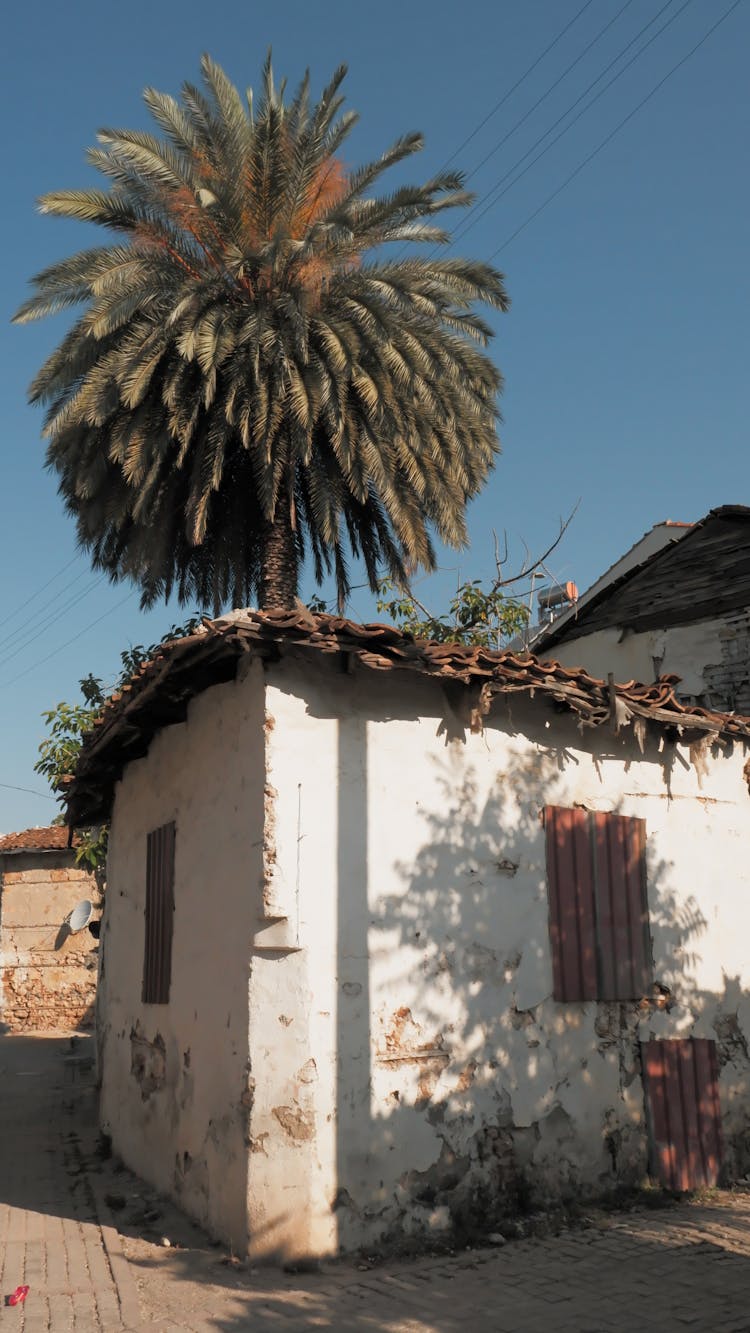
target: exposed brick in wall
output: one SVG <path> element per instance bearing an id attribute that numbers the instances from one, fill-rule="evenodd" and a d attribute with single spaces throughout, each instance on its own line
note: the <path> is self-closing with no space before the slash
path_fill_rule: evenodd
<path id="1" fill-rule="evenodd" d="M 87 871 L 75 866 L 72 852 L 28 853 L 0 857 L 0 1031 L 74 1030 L 93 1026 L 97 965 L 97 942 L 87 930 L 72 936 L 63 923 L 76 904 L 86 897 L 98 905 L 99 895 L 95 881 Z"/>
<path id="2" fill-rule="evenodd" d="M 726 624 L 719 634 L 722 647 L 720 662 L 705 666 L 703 673 L 707 694 L 712 708 L 733 711 L 743 714 L 750 714 L 750 609 L 744 609 L 726 616 Z"/>

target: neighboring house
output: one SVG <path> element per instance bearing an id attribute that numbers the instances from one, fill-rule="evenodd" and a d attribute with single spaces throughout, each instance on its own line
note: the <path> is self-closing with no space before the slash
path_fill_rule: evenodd
<path id="1" fill-rule="evenodd" d="M 693 525 L 668 523 L 658 524 L 589 589 L 577 602 L 533 638 L 533 652 L 572 665 L 583 664 L 591 673 L 605 680 L 611 671 L 617 680 L 652 680 L 661 675 L 678 676 L 677 697 L 718 710 L 750 714 L 750 507 L 723 505 Z"/>
<path id="2" fill-rule="evenodd" d="M 87 929 L 71 935 L 67 922 L 71 912 L 85 898 L 97 905 L 100 896 L 93 875 L 75 864 L 75 848 L 68 848 L 68 829 L 54 826 L 0 836 L 0 1031 L 73 1031 L 92 1026 L 96 988 L 97 942 Z"/>
<path id="3" fill-rule="evenodd" d="M 319 615 L 235 612 L 162 649 L 109 705 L 84 746 L 67 805 L 74 826 L 111 818 L 101 986 L 102 1120 L 124 1160 L 240 1252 L 290 1259 L 452 1230 L 465 1236 L 514 1212 L 596 1195 L 643 1180 L 647 1167 L 674 1189 L 740 1176 L 750 1169 L 750 806 L 746 762 L 750 721 L 679 706 L 668 684 L 615 687 L 530 656 L 415 641 L 393 629 Z"/>

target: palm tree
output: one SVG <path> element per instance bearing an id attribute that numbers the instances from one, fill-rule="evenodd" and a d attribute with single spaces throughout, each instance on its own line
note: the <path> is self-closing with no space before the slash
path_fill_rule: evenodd
<path id="1" fill-rule="evenodd" d="M 183 603 L 293 605 L 301 563 L 310 552 L 317 582 L 333 570 L 341 604 L 349 592 L 347 553 L 362 557 L 371 587 L 385 574 L 402 585 L 416 567 L 435 567 L 431 530 L 453 546 L 465 543 L 465 508 L 493 466 L 501 375 L 483 350 L 492 332 L 474 308 L 478 300 L 504 311 L 508 305 L 501 274 L 484 263 L 432 256 L 448 236 L 433 220 L 442 210 L 471 202 L 458 173 L 444 171 L 421 186 L 403 185 L 378 198 L 370 190 L 383 173 L 422 147 L 421 135 L 408 134 L 370 165 L 347 171 L 338 152 L 358 117 L 342 110 L 345 67 L 337 70 L 316 106 L 311 106 L 308 75 L 289 103 L 266 61 L 259 104 L 243 99 L 219 66 L 203 57 L 204 91 L 186 82 L 179 101 L 150 89 L 143 96 L 163 135 L 104 129 L 88 158 L 109 180 L 109 189 L 62 190 L 42 197 L 41 211 L 97 224 L 114 233 L 114 243 L 84 251 L 47 268 L 33 280 L 34 293 L 15 316 L 22 323 L 77 305 L 85 309 L 30 385 L 30 401 L 46 404 L 47 459 L 95 567 L 139 583 L 144 607 L 175 591 Z M 428 243 L 428 256 L 409 254 L 406 242 Z M 395 242 L 400 249 L 388 260 L 383 248 Z"/>

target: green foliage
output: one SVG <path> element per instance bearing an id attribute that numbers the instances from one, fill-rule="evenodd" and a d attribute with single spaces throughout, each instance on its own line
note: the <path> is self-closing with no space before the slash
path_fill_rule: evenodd
<path id="1" fill-rule="evenodd" d="M 380 586 L 377 604 L 378 612 L 386 614 L 393 623 L 416 638 L 501 649 L 527 626 L 529 615 L 528 607 L 518 600 L 508 596 L 496 584 L 485 590 L 480 579 L 467 581 L 458 587 L 445 614 L 433 616 L 407 591 L 399 589 L 387 579 Z"/>
<path id="2" fill-rule="evenodd" d="M 105 177 L 104 188 L 56 191 L 40 201 L 44 213 L 88 222 L 105 230 L 104 244 L 44 268 L 15 319 L 25 322 L 80 306 L 77 319 L 30 385 L 30 401 L 46 405 L 47 459 L 95 567 L 140 585 L 143 606 L 170 595 L 206 606 L 289 605 L 294 600 L 300 563 L 309 556 L 317 583 L 332 572 L 341 605 L 349 592 L 348 556 L 361 557 L 373 591 L 384 574 L 399 584 L 417 568 L 435 568 L 433 533 L 453 547 L 466 544 L 465 506 L 485 482 L 496 458 L 500 373 L 485 351 L 494 331 L 475 307 L 509 308 L 502 273 L 479 261 L 435 254 L 449 237 L 438 215 L 471 202 L 460 173 L 444 170 L 422 185 L 403 184 L 382 195 L 372 193 L 384 173 L 422 149 L 422 136 L 408 133 L 369 165 L 349 170 L 338 153 L 358 117 L 342 110 L 343 66 L 312 106 L 307 75 L 290 101 L 266 61 L 259 96 L 248 103 L 207 55 L 202 62 L 203 90 L 185 83 L 179 101 L 148 88 L 143 97 L 160 133 L 103 128 L 88 160 Z M 430 247 L 424 256 L 409 250 L 413 243 Z"/>
<path id="3" fill-rule="evenodd" d="M 127 682 L 143 662 L 153 659 L 163 644 L 172 640 L 188 636 L 196 632 L 201 623 L 201 617 L 197 612 L 181 624 L 172 625 L 158 641 L 148 646 L 135 645 L 121 652 L 121 669 L 116 688 Z M 80 684 L 83 691 L 84 682 Z"/>
<path id="4" fill-rule="evenodd" d="M 36 772 L 46 778 L 60 802 L 64 804 L 67 781 L 74 773 L 84 736 L 91 730 L 102 711 L 108 696 L 100 680 L 90 674 L 79 681 L 81 699 L 73 704 L 62 702 L 42 714 L 48 733 L 39 746 L 39 757 L 34 766 Z M 121 666 L 114 691 L 128 681 L 142 663 L 152 659 L 165 642 L 194 633 L 200 623 L 200 617 L 196 614 L 181 625 L 172 625 L 159 641 L 148 646 L 134 644 L 120 654 Z M 97 872 L 102 871 L 106 860 L 108 830 L 106 826 L 80 831 L 76 861 Z M 64 813 L 57 816 L 57 822 L 64 823 Z"/>

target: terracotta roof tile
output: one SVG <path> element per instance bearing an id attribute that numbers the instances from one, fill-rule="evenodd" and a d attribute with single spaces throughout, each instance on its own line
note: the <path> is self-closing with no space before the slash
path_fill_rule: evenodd
<path id="1" fill-rule="evenodd" d="M 33 828 L 18 832 L 0 836 L 0 854 L 27 851 L 52 851 L 68 849 L 69 831 L 66 826 L 52 826 L 40 828 Z"/>
<path id="2" fill-rule="evenodd" d="M 571 668 L 524 653 L 418 640 L 389 624 L 358 624 L 341 617 L 314 615 L 304 608 L 292 611 L 236 611 L 205 623 L 197 633 L 167 643 L 110 699 L 84 743 L 78 765 L 67 791 L 68 816 L 75 827 L 108 817 L 114 785 L 127 762 L 146 753 L 152 737 L 160 727 L 184 719 L 190 699 L 212 684 L 233 679 L 239 661 L 248 651 L 268 660 L 288 650 L 348 655 L 372 671 L 403 670 L 475 687 L 474 721 L 479 729 L 483 712 L 487 713 L 492 695 L 521 692 L 577 714 L 582 728 L 610 724 L 617 730 L 631 724 L 641 744 L 648 724 L 700 741 L 705 736 L 750 740 L 750 719 L 682 705 L 674 694 L 678 677 L 666 676 L 651 684 L 604 682 L 581 668 Z"/>

